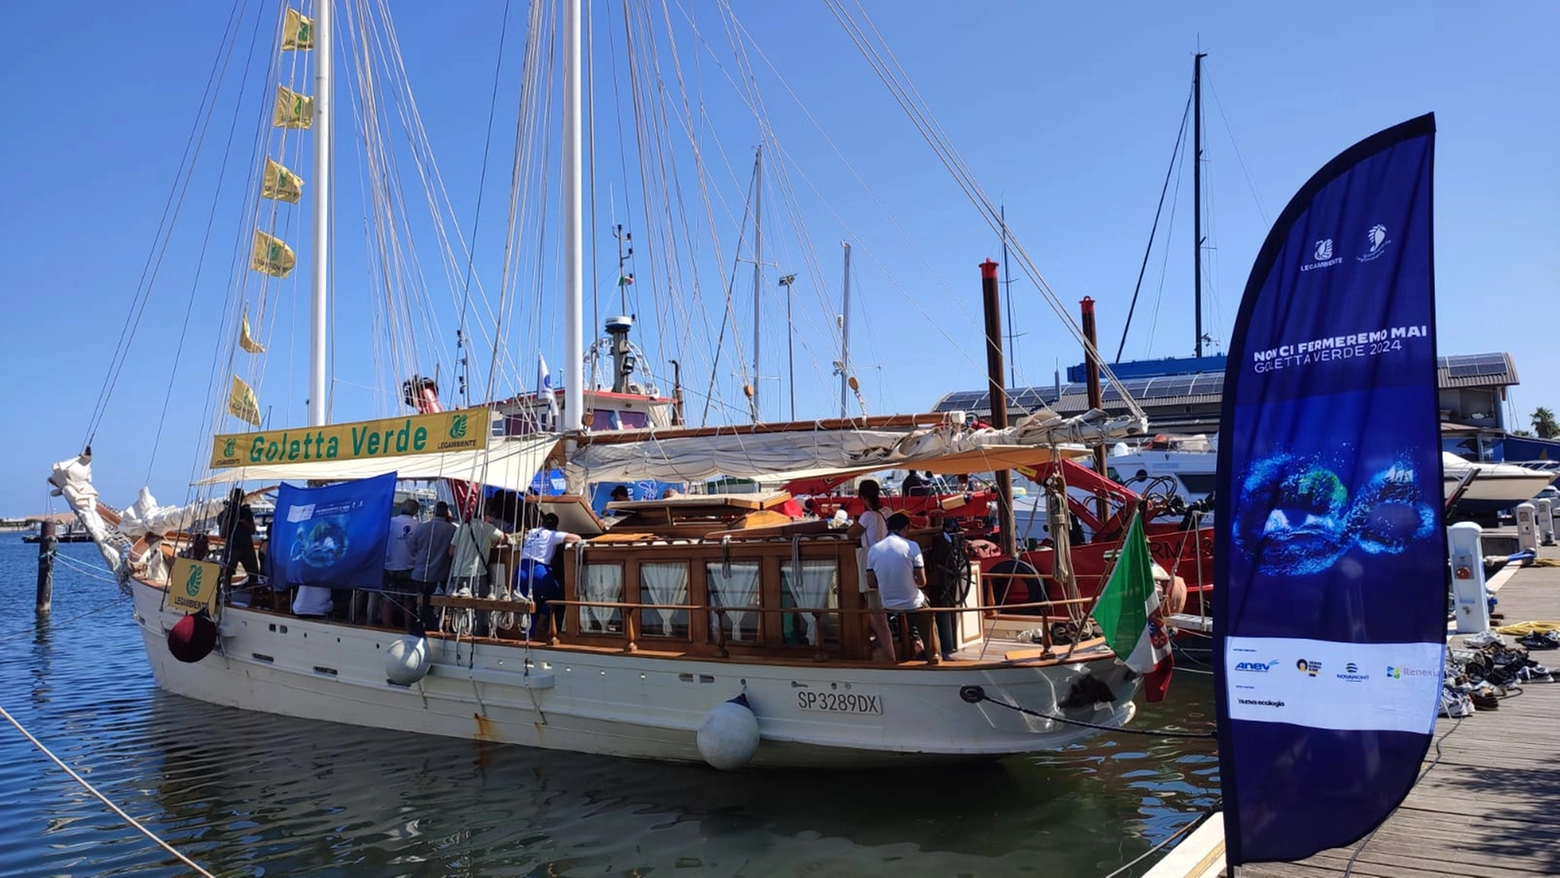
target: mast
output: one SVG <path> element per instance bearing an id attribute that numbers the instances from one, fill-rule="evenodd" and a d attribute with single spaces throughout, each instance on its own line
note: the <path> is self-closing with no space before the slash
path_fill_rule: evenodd
<path id="1" fill-rule="evenodd" d="M 841 324 L 840 393 L 840 418 L 848 418 L 849 363 L 848 353 L 851 265 L 851 244 L 846 240 L 842 245 L 844 256 L 843 298 Z"/>
<path id="2" fill-rule="evenodd" d="M 1014 348 L 1016 325 L 1013 316 L 1012 306 L 1011 283 L 1008 266 L 1008 232 L 1005 221 L 1005 204 L 1000 208 L 1000 221 L 1002 232 L 1002 291 L 1007 312 L 1008 348 Z M 1010 358 L 1008 363 L 1009 375 L 1009 386 L 1017 387 L 1016 374 L 1016 355 Z"/>
<path id="3" fill-rule="evenodd" d="M 1195 356 L 1199 358 L 1203 356 L 1203 319 L 1201 278 L 1202 274 L 1201 249 L 1203 244 L 1201 202 L 1201 164 L 1202 160 L 1201 137 L 1201 124 L 1202 120 L 1200 79 L 1201 61 L 1207 54 L 1198 52 L 1194 56 L 1194 110 L 1193 117 L 1194 139 L 1194 278 L 1195 342 Z"/>
<path id="4" fill-rule="evenodd" d="M 564 421 L 560 432 L 580 431 L 584 426 L 583 365 L 583 234 L 582 113 L 580 81 L 581 51 L 580 0 L 564 0 L 564 66 L 562 119 L 563 139 L 565 326 L 564 389 Z"/>
<path id="5" fill-rule="evenodd" d="M 1003 381 L 1003 345 L 1000 295 L 997 274 L 998 264 L 988 259 L 980 263 L 987 349 L 988 371 L 988 389 L 992 427 L 1004 430 L 1008 425 L 1007 399 Z M 1004 555 L 1012 557 L 1016 550 L 1016 540 L 1011 471 L 1000 467 L 995 473 L 998 504 L 999 547 Z"/>
<path id="6" fill-rule="evenodd" d="M 755 169 L 754 225 L 754 263 L 753 294 L 754 304 L 753 321 L 754 325 L 752 395 L 751 402 L 754 421 L 759 420 L 760 405 L 759 386 L 761 382 L 760 374 L 760 297 L 762 277 L 762 240 L 761 223 L 762 183 L 762 142 L 756 148 Z"/>
<path id="7" fill-rule="evenodd" d="M 322 426 L 328 421 L 326 369 L 329 309 L 328 286 L 330 263 L 330 206 L 329 202 L 332 143 L 331 121 L 332 101 L 331 79 L 332 67 L 332 2 L 317 3 L 314 27 L 315 77 L 314 161 L 315 195 L 313 200 L 314 212 L 313 272 L 311 287 L 309 366 L 309 392 L 307 402 L 307 422 L 309 426 Z"/>

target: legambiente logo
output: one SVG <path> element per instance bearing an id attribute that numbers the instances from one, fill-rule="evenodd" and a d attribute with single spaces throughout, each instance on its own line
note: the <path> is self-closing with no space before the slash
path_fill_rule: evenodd
<path id="1" fill-rule="evenodd" d="M 1253 699 L 1239 698 L 1238 702 L 1243 705 L 1259 706 L 1281 708 L 1285 706 L 1285 702 L 1280 700 Z"/>

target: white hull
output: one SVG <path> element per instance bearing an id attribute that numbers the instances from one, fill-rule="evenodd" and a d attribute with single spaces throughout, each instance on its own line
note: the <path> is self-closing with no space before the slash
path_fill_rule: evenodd
<path id="1" fill-rule="evenodd" d="M 136 613 L 157 684 L 167 691 L 210 703 L 277 714 L 387 729 L 624 757 L 691 762 L 702 761 L 695 734 L 710 709 L 744 691 L 759 724 L 761 741 L 751 766 L 852 767 L 999 757 L 1017 753 L 1060 748 L 1097 733 L 1089 728 L 1034 718 L 988 703 L 966 704 L 959 688 L 978 684 L 993 698 L 1044 713 L 1113 727 L 1131 720 L 1136 685 L 1107 651 L 1088 664 L 881 668 L 784 665 L 689 659 L 607 651 L 566 650 L 430 639 L 434 660 L 431 674 L 409 688 L 386 681 L 382 651 L 398 638 L 393 632 L 227 607 L 218 650 L 195 664 L 180 663 L 168 653 L 165 633 L 183 614 L 160 609 L 162 591 L 135 582 Z M 882 715 L 851 715 L 803 710 L 798 705 L 798 691 L 848 692 L 879 697 Z M 1114 703 L 1063 711 L 1055 705 L 1089 672 L 1099 676 L 1118 697 Z"/>

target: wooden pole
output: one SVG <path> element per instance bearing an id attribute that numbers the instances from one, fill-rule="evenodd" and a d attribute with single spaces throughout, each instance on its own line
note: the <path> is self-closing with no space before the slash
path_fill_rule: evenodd
<path id="1" fill-rule="evenodd" d="M 997 274 L 998 264 L 988 259 L 981 264 L 983 303 L 987 348 L 988 372 L 988 388 L 992 426 L 1001 430 L 1008 426 L 1007 398 L 1003 381 L 1003 345 L 1000 296 Z M 1012 498 L 1012 475 L 1008 469 L 999 469 L 994 473 L 998 497 L 999 545 L 1001 553 L 1012 558 L 1016 553 L 1015 519 Z"/>
<path id="2" fill-rule="evenodd" d="M 1081 327 L 1087 342 L 1085 350 L 1086 358 L 1086 382 L 1088 402 L 1091 409 L 1102 410 L 1104 405 L 1100 380 L 1100 361 L 1098 353 L 1094 300 L 1086 295 L 1081 301 Z M 1108 477 L 1105 446 L 1102 442 L 1093 448 L 1094 471 L 1103 478 Z M 1106 519 L 1108 511 L 1106 499 L 1103 495 L 1096 495 L 1097 516 L 1102 521 Z"/>
<path id="3" fill-rule="evenodd" d="M 55 520 L 49 518 L 42 522 L 40 534 L 38 568 L 36 588 L 36 613 L 44 615 L 49 614 L 51 610 L 54 561 L 57 545 Z"/>

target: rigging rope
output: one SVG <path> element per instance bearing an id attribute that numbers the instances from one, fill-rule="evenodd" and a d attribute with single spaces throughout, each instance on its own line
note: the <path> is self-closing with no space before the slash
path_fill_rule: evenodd
<path id="1" fill-rule="evenodd" d="M 167 843 L 109 799 L 91 784 L 70 768 L 33 735 L 14 717 L 1 706 L 0 715 L 7 720 L 25 737 L 46 756 L 78 783 L 120 817 L 148 838 L 195 872 L 207 878 L 216 878 L 212 874 Z"/>
<path id="2" fill-rule="evenodd" d="M 1098 730 L 1167 738 L 1216 738 L 1214 731 L 1202 731 L 1198 732 L 1161 729 L 1138 729 L 1093 723 L 1047 714 L 1017 705 L 998 700 L 986 694 L 982 686 L 977 685 L 961 686 L 960 697 L 968 703 L 986 702 L 1036 718 Z"/>
<path id="3" fill-rule="evenodd" d="M 498 56 L 495 61 L 494 75 L 484 139 L 484 146 L 480 168 L 475 207 L 470 235 L 472 244 L 468 251 L 465 282 L 462 286 L 461 309 L 457 327 L 458 333 L 466 331 L 468 310 L 470 302 L 470 286 L 481 218 L 486 174 L 488 166 L 499 84 L 510 9 L 510 0 L 505 0 L 498 43 Z M 466 401 L 469 406 L 469 385 L 463 376 L 460 384 L 466 391 Z"/>
<path id="4" fill-rule="evenodd" d="M 1147 244 L 1125 321 L 1115 358 L 1115 363 L 1120 361 L 1150 256 L 1167 194 L 1171 178 L 1176 168 L 1184 141 L 1188 118 L 1192 104 L 1192 98 L 1189 94 L 1178 130 L 1178 134 L 1167 171 Z"/>
<path id="5" fill-rule="evenodd" d="M 214 97 L 219 88 L 219 72 L 225 69 L 225 61 L 237 39 L 237 24 L 240 20 L 245 4 L 233 8 L 211 69 L 201 100 L 201 107 L 192 123 L 179 164 L 180 171 L 176 174 L 155 233 L 153 246 L 143 267 L 136 294 L 131 300 L 128 313 L 92 414 L 83 446 L 90 446 L 100 425 L 150 298 L 151 287 L 154 282 L 185 195 L 194 173 L 194 166 L 204 141 L 204 130 L 215 110 Z M 162 241 L 161 249 L 157 245 L 158 240 Z"/>
<path id="6" fill-rule="evenodd" d="M 843 7 L 843 0 L 825 0 L 843 28 L 947 170 L 952 174 L 957 184 L 994 232 L 1001 234 L 1004 225 L 998 205 L 986 194 L 942 127 L 935 119 L 877 28 L 858 1 L 856 5 L 865 28 Z M 1121 384 L 1092 343 L 1088 340 L 1020 242 L 1013 236 L 1009 226 L 1008 235 L 1016 260 L 1062 324 L 1088 354 L 1101 359 L 1101 374 L 1120 391 L 1121 399 L 1135 417 L 1146 418 L 1140 404 L 1121 388 Z"/>

